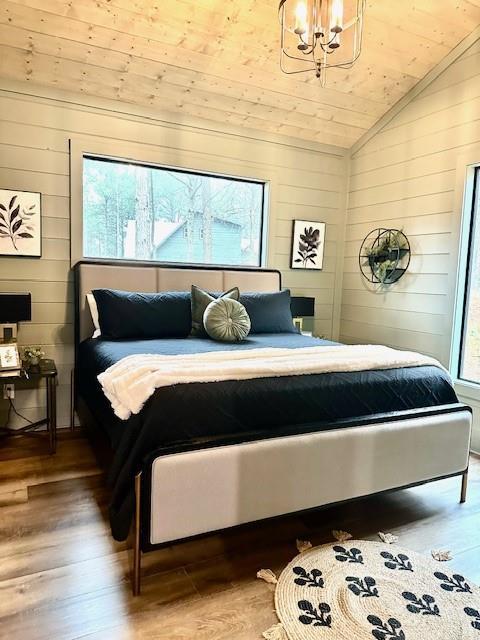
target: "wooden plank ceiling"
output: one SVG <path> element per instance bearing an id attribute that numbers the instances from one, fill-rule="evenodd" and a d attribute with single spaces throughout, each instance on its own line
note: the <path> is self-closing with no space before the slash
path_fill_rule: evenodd
<path id="1" fill-rule="evenodd" d="M 348 148 L 452 49 L 480 23 L 480 0 L 370 0 L 367 5 L 363 52 L 360 59 L 351 70 L 335 70 L 330 73 L 327 87 L 322 89 L 313 73 L 290 77 L 282 74 L 278 65 L 279 31 L 276 0 L 1 0 L 0 5 L 0 76 L 123 101 L 260 130 Z"/>

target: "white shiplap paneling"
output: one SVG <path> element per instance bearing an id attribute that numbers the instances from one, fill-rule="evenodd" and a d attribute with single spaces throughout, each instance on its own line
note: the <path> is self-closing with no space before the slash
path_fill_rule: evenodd
<path id="1" fill-rule="evenodd" d="M 453 315 L 452 268 L 458 249 L 458 233 L 460 214 L 456 207 L 457 164 L 461 156 L 475 148 L 480 138 L 480 108 L 479 41 L 468 49 L 381 128 L 352 154 L 350 174 L 341 318 L 341 339 L 354 342 L 380 342 L 429 353 L 448 365 L 451 320 Z M 409 271 L 398 283 L 384 291 L 375 290 L 359 275 L 357 258 L 362 238 L 377 226 L 403 228 L 412 245 L 412 259 Z"/>
<path id="2" fill-rule="evenodd" d="M 339 285 L 338 242 L 343 236 L 346 175 L 347 168 L 344 151 L 303 141 L 253 133 L 245 129 L 212 127 L 212 123 L 187 123 L 179 117 L 182 124 L 162 120 L 159 111 L 139 111 L 127 106 L 75 95 L 16 84 L 0 92 L 0 188 L 40 191 L 43 197 L 43 255 L 41 260 L 0 258 L 0 291 L 31 291 L 33 303 L 33 322 L 21 326 L 19 336 L 21 344 L 43 344 L 48 355 L 56 359 L 60 374 L 59 399 L 59 425 L 65 427 L 68 421 L 69 374 L 73 361 L 73 286 L 69 262 L 70 228 L 69 139 L 81 137 L 85 141 L 126 144 L 136 150 L 142 147 L 154 150 L 159 163 L 200 167 L 217 172 L 249 175 L 252 167 L 275 172 L 277 185 L 271 208 L 269 228 L 269 265 L 281 269 L 284 286 L 291 287 L 294 294 L 314 296 L 316 301 L 315 331 L 329 337 L 336 337 L 338 332 Z M 289 266 L 291 228 L 294 217 L 327 222 L 324 272 L 290 271 Z M 43 392 L 19 391 L 16 404 L 30 419 L 40 416 L 44 410 Z"/>

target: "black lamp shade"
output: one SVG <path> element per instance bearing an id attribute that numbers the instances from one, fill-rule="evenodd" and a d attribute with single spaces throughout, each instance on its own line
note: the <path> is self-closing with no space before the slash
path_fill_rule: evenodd
<path id="1" fill-rule="evenodd" d="M 31 293 L 0 293 L 0 323 L 13 323 L 31 320 Z"/>
<path id="2" fill-rule="evenodd" d="M 314 311 L 315 299 L 312 297 L 297 297 L 293 296 L 291 299 L 291 307 L 292 317 L 314 317 Z"/>

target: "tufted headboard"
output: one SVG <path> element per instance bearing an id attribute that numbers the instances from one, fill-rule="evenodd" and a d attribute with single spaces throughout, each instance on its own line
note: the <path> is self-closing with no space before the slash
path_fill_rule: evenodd
<path id="1" fill-rule="evenodd" d="M 76 345 L 93 334 L 93 325 L 85 296 L 95 288 L 109 288 L 130 291 L 152 292 L 171 291 L 189 291 L 193 284 L 210 291 L 225 291 L 237 285 L 241 291 L 279 291 L 281 287 L 281 275 L 278 270 L 257 268 L 212 267 L 134 263 L 115 263 L 103 262 L 79 262 L 74 266 L 75 284 L 75 337 Z"/>

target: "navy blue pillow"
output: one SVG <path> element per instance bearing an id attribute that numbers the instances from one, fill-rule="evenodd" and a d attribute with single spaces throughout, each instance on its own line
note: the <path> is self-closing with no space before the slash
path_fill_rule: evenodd
<path id="1" fill-rule="evenodd" d="M 291 299 L 289 290 L 284 290 L 279 292 L 257 293 L 246 293 L 241 295 L 239 301 L 245 307 L 251 322 L 250 334 L 267 333 L 298 333 L 298 329 L 294 326 L 290 306 Z"/>
<path id="2" fill-rule="evenodd" d="M 98 308 L 99 322 L 102 337 L 113 339 L 144 339 L 178 337 L 187 337 L 191 329 L 191 305 L 189 292 L 172 292 L 150 293 L 129 292 L 109 289 L 96 289 L 92 291 Z"/>

